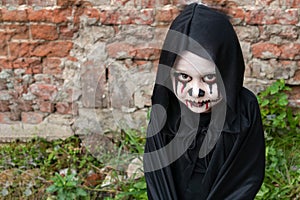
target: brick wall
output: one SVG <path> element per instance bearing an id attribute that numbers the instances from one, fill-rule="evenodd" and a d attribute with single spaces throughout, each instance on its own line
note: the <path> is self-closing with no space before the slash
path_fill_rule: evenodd
<path id="1" fill-rule="evenodd" d="M 88 1 L 70 0 L 1 0 L 0 5 L 0 140 L 7 140 L 18 138 L 24 139 L 36 136 L 40 136 L 49 138 L 64 137 L 74 134 L 99 133 L 120 128 L 145 128 L 147 111 L 151 104 L 150 99 L 161 46 L 169 24 L 176 17 L 187 1 L 181 0 L 92 0 Z M 281 78 L 285 79 L 293 88 L 290 95 L 291 105 L 300 106 L 300 71 L 299 0 L 205 0 L 201 2 L 223 11 L 232 17 L 231 19 L 238 34 L 244 54 L 246 64 L 245 85 L 257 93 L 275 80 Z"/>

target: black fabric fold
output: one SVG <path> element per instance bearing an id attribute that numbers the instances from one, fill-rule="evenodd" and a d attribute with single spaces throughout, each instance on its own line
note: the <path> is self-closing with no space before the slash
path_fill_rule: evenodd
<path id="1" fill-rule="evenodd" d="M 157 75 L 152 97 L 152 109 L 147 134 L 144 158 L 144 169 L 147 186 L 148 200 L 182 200 L 197 199 L 202 200 L 231 199 L 253 199 L 261 186 L 264 177 L 265 151 L 263 130 L 259 107 L 255 95 L 243 86 L 244 69 L 245 69 L 242 53 L 238 39 L 230 22 L 225 15 L 200 4 L 192 3 L 185 8 L 182 12 L 173 22 L 167 34 L 160 57 Z M 178 100 L 173 90 L 170 78 L 170 74 L 176 58 L 183 51 L 189 51 L 214 63 L 217 68 L 217 84 L 223 99 L 220 103 L 213 107 L 211 113 L 194 113 Z"/>

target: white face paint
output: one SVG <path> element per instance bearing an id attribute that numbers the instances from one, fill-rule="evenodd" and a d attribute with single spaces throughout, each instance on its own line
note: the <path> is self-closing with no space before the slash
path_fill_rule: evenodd
<path id="1" fill-rule="evenodd" d="M 171 73 L 172 81 L 173 85 L 173 89 L 177 98 L 187 106 L 192 112 L 199 113 L 210 112 L 211 108 L 215 105 L 220 102 L 222 98 L 219 93 L 216 78 L 215 64 L 208 60 L 198 56 L 188 51 L 184 51 L 176 60 L 175 65 Z"/>

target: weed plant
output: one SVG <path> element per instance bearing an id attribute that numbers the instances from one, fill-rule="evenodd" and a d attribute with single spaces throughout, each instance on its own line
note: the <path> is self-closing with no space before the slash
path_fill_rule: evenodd
<path id="1" fill-rule="evenodd" d="M 266 166 L 265 179 L 261 188 L 255 199 L 291 199 L 293 200 L 300 199 L 300 119 L 300 115 L 299 110 L 295 109 L 294 110 L 288 106 L 288 97 L 287 92 L 291 90 L 285 83 L 283 80 L 278 80 L 258 95 L 258 99 L 260 106 L 265 133 L 266 145 Z"/>
<path id="2" fill-rule="evenodd" d="M 106 144 L 110 141 L 113 147 L 110 151 L 101 151 L 95 154 L 83 142 L 79 136 L 73 136 L 64 140 L 47 141 L 40 138 L 24 143 L 18 141 L 0 145 L 0 199 L 39 199 L 53 200 L 58 199 L 76 199 L 91 200 L 96 199 L 115 200 L 147 199 L 145 180 L 143 176 L 133 176 L 129 177 L 124 168 L 132 158 L 139 158 L 143 153 L 145 141 L 145 131 L 123 130 L 117 133 L 112 132 L 106 138 Z M 260 105 L 265 132 L 266 146 L 266 168 L 265 179 L 259 192 L 255 200 L 276 199 L 300 199 L 300 141 L 299 124 L 300 114 L 288 106 L 287 92 L 291 89 L 280 79 L 258 95 L 258 100 Z M 102 146 L 97 139 L 96 148 Z"/>

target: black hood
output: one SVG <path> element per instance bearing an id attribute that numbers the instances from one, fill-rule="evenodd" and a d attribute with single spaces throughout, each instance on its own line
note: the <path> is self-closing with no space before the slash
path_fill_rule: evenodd
<path id="1" fill-rule="evenodd" d="M 239 131 L 239 114 L 240 112 L 237 105 L 239 104 L 238 96 L 243 86 L 243 80 L 245 67 L 241 48 L 236 34 L 227 16 L 202 5 L 194 3 L 187 6 L 184 10 L 172 23 L 168 32 L 163 46 L 159 64 L 159 68 L 156 81 L 156 87 L 154 91 L 152 99 L 154 104 L 158 103 L 162 103 L 161 96 L 173 98 L 175 96 L 167 94 L 171 91 L 173 92 L 170 81 L 169 73 L 167 67 L 173 67 L 176 58 L 182 51 L 187 50 L 191 52 L 214 62 L 217 68 L 218 82 L 219 87 L 226 103 L 226 121 L 224 129 L 230 132 L 234 132 Z M 163 105 L 167 107 L 168 102 L 176 100 L 168 100 L 164 99 Z M 159 85 L 163 85 L 167 87 L 169 91 L 163 91 Z"/>
<path id="2" fill-rule="evenodd" d="M 255 95 L 250 91 L 243 87 L 244 67 L 243 57 L 237 36 L 227 16 L 200 4 L 193 3 L 187 6 L 183 11 L 172 23 L 166 37 L 162 50 L 155 84 L 152 97 L 152 108 L 147 133 L 144 158 L 144 169 L 149 200 L 170 199 L 182 199 L 186 200 L 195 199 L 203 200 L 224 199 L 253 199 L 262 184 L 264 173 L 264 159 L 265 159 L 263 130 L 259 108 Z M 174 93 L 170 73 L 177 57 L 186 50 L 215 63 L 218 89 L 222 97 L 222 101 L 213 106 L 210 113 L 194 113 L 179 100 Z"/>

